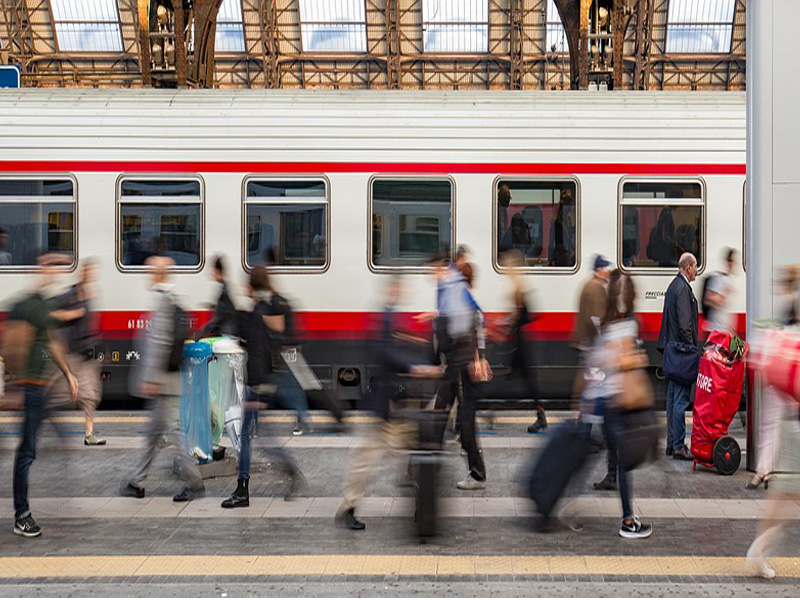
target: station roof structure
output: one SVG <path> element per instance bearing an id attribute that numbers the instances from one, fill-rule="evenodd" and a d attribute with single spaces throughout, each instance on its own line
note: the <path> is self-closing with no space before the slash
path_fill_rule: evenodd
<path id="1" fill-rule="evenodd" d="M 19 65 L 23 86 L 77 86 L 378 89 L 567 89 L 605 82 L 619 89 L 741 90 L 745 87 L 745 0 L 0 0 L 0 63 Z M 209 39 L 202 26 L 209 23 L 214 33 L 206 66 L 200 56 Z M 181 23 L 186 39 L 174 38 Z M 179 58 L 184 47 L 186 60 Z"/>

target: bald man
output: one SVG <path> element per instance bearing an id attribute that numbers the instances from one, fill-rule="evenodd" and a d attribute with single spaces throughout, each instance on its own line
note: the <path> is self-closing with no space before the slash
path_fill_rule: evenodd
<path id="1" fill-rule="evenodd" d="M 663 352 L 669 342 L 680 342 L 698 347 L 699 342 L 698 331 L 698 304 L 690 285 L 696 278 L 698 267 L 696 257 L 690 253 L 684 253 L 679 260 L 679 272 L 666 291 L 658 347 L 659 351 Z M 685 443 L 685 412 L 690 400 L 691 386 L 668 378 L 666 406 L 667 418 L 667 441 L 666 454 L 677 460 L 692 460 L 692 455 Z"/>
<path id="2" fill-rule="evenodd" d="M 167 434 L 170 449 L 174 452 L 178 465 L 178 471 L 185 484 L 184 489 L 172 498 L 176 502 L 186 502 L 204 494 L 204 485 L 198 468 L 186 449 L 184 435 L 175 425 L 174 412 L 180 392 L 180 371 L 169 371 L 169 360 L 175 339 L 176 315 L 176 303 L 173 292 L 173 287 L 169 282 L 170 270 L 175 264 L 173 260 L 162 256 L 153 256 L 144 263 L 149 267 L 151 288 L 155 296 L 154 307 L 149 316 L 150 324 L 140 341 L 140 362 L 130 382 L 132 394 L 148 400 L 151 410 L 151 417 L 146 438 L 146 443 L 136 472 L 122 484 L 120 494 L 143 499 L 145 495 L 144 483 L 162 437 Z"/>

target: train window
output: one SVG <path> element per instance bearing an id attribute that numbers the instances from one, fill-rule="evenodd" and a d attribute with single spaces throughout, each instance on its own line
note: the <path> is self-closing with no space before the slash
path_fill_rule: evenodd
<path id="1" fill-rule="evenodd" d="M 537 268 L 561 268 L 573 270 L 577 267 L 578 253 L 578 186 L 576 180 L 536 180 L 498 179 L 495 188 L 495 257 L 497 265 L 505 252 L 514 250 L 522 254 L 523 266 Z"/>
<path id="2" fill-rule="evenodd" d="M 201 181 L 195 178 L 190 179 L 180 178 L 166 179 L 144 178 L 121 179 L 119 186 L 118 215 L 119 223 L 118 264 L 125 269 L 135 269 L 143 267 L 150 256 L 163 255 L 173 259 L 178 268 L 195 270 L 202 267 L 203 227 L 203 194 Z"/>
<path id="3" fill-rule="evenodd" d="M 38 256 L 47 253 L 65 254 L 75 260 L 76 236 L 76 186 L 73 180 L 62 176 L 53 178 L 0 178 L 0 270 L 21 270 L 33 267 Z"/>
<path id="4" fill-rule="evenodd" d="M 453 228 L 454 184 L 450 179 L 375 178 L 371 181 L 370 190 L 371 209 L 370 254 L 371 265 L 376 268 L 418 268 L 424 266 L 434 253 L 441 250 L 452 251 Z"/>
<path id="5" fill-rule="evenodd" d="M 621 267 L 629 269 L 642 269 L 676 268 L 680 257 L 685 251 L 695 254 L 701 270 L 704 262 L 704 184 L 700 181 L 638 181 L 624 180 L 621 185 L 620 218 L 620 246 Z"/>
<path id="6" fill-rule="evenodd" d="M 310 270 L 322 270 L 328 265 L 328 186 L 325 180 L 312 178 L 295 180 L 254 179 L 246 180 L 244 205 L 245 239 L 245 267 L 249 269 L 257 265 L 270 265 L 279 271 Z"/>

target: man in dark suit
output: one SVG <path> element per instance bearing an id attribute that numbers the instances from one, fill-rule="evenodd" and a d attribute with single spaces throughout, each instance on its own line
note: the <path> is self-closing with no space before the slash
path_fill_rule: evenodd
<path id="1" fill-rule="evenodd" d="M 666 291 L 658 347 L 662 353 L 669 342 L 675 341 L 698 346 L 698 304 L 690 285 L 695 280 L 697 273 L 697 259 L 690 253 L 684 253 L 679 260 L 679 272 Z M 692 460 L 692 456 L 685 443 L 685 412 L 690 400 L 691 386 L 668 379 L 666 404 L 667 420 L 667 443 L 666 454 L 678 460 Z"/>

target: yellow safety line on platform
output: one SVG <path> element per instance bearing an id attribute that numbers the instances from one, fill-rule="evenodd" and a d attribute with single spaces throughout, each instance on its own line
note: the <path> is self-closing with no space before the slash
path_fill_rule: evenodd
<path id="1" fill-rule="evenodd" d="M 490 556 L 376 555 L 154 555 L 126 556 L 0 557 L 0 579 L 14 579 L 167 576 L 255 576 L 346 575 L 407 575 L 411 576 L 464 575 L 630 575 L 652 576 L 685 575 L 745 577 L 754 576 L 740 557 L 671 556 Z M 800 557 L 784 557 L 770 559 L 779 576 L 800 578 Z"/>

